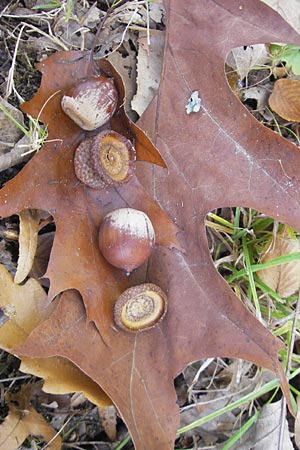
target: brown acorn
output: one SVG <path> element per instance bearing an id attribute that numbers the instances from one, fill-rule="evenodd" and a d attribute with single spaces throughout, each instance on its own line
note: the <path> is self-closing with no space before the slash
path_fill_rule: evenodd
<path id="1" fill-rule="evenodd" d="M 109 263 L 116 267 L 125 270 L 128 274 L 144 263 L 148 259 L 155 244 L 155 234 L 153 226 L 149 218 L 144 212 L 130 208 L 122 208 L 113 211 L 105 216 L 99 230 L 99 247 L 102 254 Z"/>
<path id="2" fill-rule="evenodd" d="M 91 188 L 100 189 L 108 187 L 119 186 L 128 181 L 134 172 L 135 166 L 136 152 L 130 140 L 116 132 L 111 130 L 99 132 L 96 136 L 84 139 L 75 151 L 74 160 L 74 165 L 75 173 L 78 179 Z"/>
<path id="3" fill-rule="evenodd" d="M 160 287 L 152 283 L 147 283 L 132 287 L 123 292 L 114 305 L 114 320 L 117 326 L 125 331 L 136 332 L 147 330 L 154 327 L 161 322 L 167 311 L 167 297 Z"/>
<path id="4" fill-rule="evenodd" d="M 80 127 L 85 130 L 94 130 L 105 124 L 113 115 L 116 109 L 118 100 L 118 94 L 113 79 L 102 76 L 90 76 L 82 79 L 68 89 L 65 90 L 61 102 L 61 106 L 64 112 Z"/>

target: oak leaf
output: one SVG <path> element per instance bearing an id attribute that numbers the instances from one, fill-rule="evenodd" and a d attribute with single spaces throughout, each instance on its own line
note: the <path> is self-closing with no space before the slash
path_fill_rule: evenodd
<path id="1" fill-rule="evenodd" d="M 220 356 L 243 358 L 275 371 L 289 402 L 289 389 L 276 353 L 284 346 L 248 312 L 214 268 L 208 249 L 204 224 L 206 214 L 217 207 L 243 205 L 257 209 L 294 227 L 299 227 L 300 158 L 298 149 L 258 123 L 231 92 L 224 75 L 224 62 L 230 50 L 241 45 L 270 42 L 299 42 L 299 36 L 277 14 L 257 0 L 241 1 L 190 0 L 186 2 L 165 0 L 168 19 L 163 73 L 158 94 L 146 112 L 140 124 L 152 137 L 169 169 L 139 164 L 137 175 L 157 202 L 182 230 L 180 237 L 186 253 L 161 246 L 155 249 L 147 267 L 147 272 L 134 274 L 126 283 L 119 272 L 114 272 L 104 264 L 96 250 L 96 230 L 102 216 L 95 210 L 97 205 L 105 206 L 100 192 L 88 190 L 77 184 L 70 166 L 75 145 L 79 142 L 78 131 L 69 123 L 64 131 L 61 126 L 63 119 L 53 97 L 47 119 L 57 116 L 56 129 L 51 131 L 51 121 L 46 120 L 52 138 L 58 137 L 69 144 L 60 152 L 58 144 L 48 144 L 0 194 L 0 199 L 9 198 L 10 202 L 0 208 L 1 215 L 11 214 L 20 208 L 41 208 L 42 202 L 55 218 L 58 227 L 47 273 L 52 284 L 50 295 L 65 290 L 56 309 L 48 320 L 34 330 L 22 347 L 16 349 L 20 354 L 32 357 L 60 355 L 71 360 L 95 381 L 111 397 L 129 428 L 137 450 L 172 450 L 179 419 L 173 380 L 188 362 L 205 357 Z M 140 282 L 146 279 L 161 286 L 169 298 L 168 313 L 158 326 L 148 331 L 132 334 L 115 330 L 112 318 L 112 302 L 127 283 Z M 78 67 L 85 62 L 84 53 L 57 54 L 42 63 L 44 74 L 43 83 L 50 83 L 59 68 L 66 74 L 66 84 L 71 73 L 79 76 Z M 197 90 L 202 100 L 200 112 L 187 115 L 185 107 L 192 93 Z M 132 193 L 141 192 L 139 183 L 133 179 L 117 201 L 131 201 Z M 36 107 L 36 116 L 53 88 L 46 90 Z M 66 263 L 74 258 L 81 270 L 73 274 Z M 108 286 L 105 295 L 97 295 L 97 301 L 87 301 L 91 294 Z M 16 191 L 27 181 L 31 187 L 16 200 Z M 107 201 L 116 202 L 116 191 L 107 194 Z M 143 209 L 146 189 L 140 196 L 139 206 Z M 45 70 L 50 64 L 51 69 L 45 82 Z M 89 246 L 82 238 L 90 236 Z M 161 220 L 154 225 L 161 231 Z M 75 206 L 82 197 L 80 209 Z M 101 261 L 101 270 L 94 269 Z M 87 233 L 86 220 L 90 226 Z"/>
<path id="2" fill-rule="evenodd" d="M 9 406 L 9 412 L 5 420 L 0 426 L 0 450 L 17 450 L 26 438 L 30 435 L 40 437 L 47 442 L 47 448 L 50 450 L 60 450 L 62 442 L 60 437 L 41 414 L 39 414 L 31 404 L 32 396 L 34 393 L 34 385 L 23 385 L 20 391 L 15 394 L 6 395 L 6 400 Z"/>
<path id="3" fill-rule="evenodd" d="M 4 266 L 0 265 L 0 283 L 1 287 L 0 296 L 0 310 L 2 313 L 2 319 L 0 323 L 0 348 L 12 353 L 13 347 L 20 345 L 25 341 L 27 337 L 39 324 L 44 322 L 51 314 L 55 306 L 55 302 L 47 306 L 47 296 L 43 289 L 35 279 L 29 279 L 25 284 L 21 286 L 14 283 L 12 277 Z M 43 391 L 51 393 L 60 394 L 72 392 L 83 392 L 88 399 L 99 406 L 106 406 L 111 404 L 110 400 L 95 382 L 87 376 L 69 360 L 55 356 L 51 358 L 21 358 L 20 371 L 44 378 Z"/>
<path id="4" fill-rule="evenodd" d="M 48 267 L 45 276 L 50 279 L 49 300 L 53 299 L 58 293 L 69 288 L 77 288 L 83 297 L 89 319 L 94 321 L 103 336 L 110 325 L 110 314 L 112 303 L 129 285 L 129 281 L 125 274 L 109 265 L 102 256 L 98 247 L 98 234 L 99 226 L 105 214 L 115 209 L 128 206 L 144 211 L 150 218 L 155 229 L 156 243 L 164 246 L 181 248 L 176 236 L 178 229 L 146 191 L 135 176 L 121 188 L 97 190 L 91 189 L 79 182 L 75 175 L 73 164 L 73 155 L 76 147 L 83 138 L 91 134 L 80 129 L 61 109 L 61 100 L 64 89 L 83 77 L 93 74 L 96 69 L 88 52 L 62 52 L 54 54 L 37 66 L 43 73 L 41 86 L 32 100 L 24 104 L 22 109 L 32 116 L 38 117 L 48 126 L 48 139 L 43 148 L 17 176 L 5 185 L 0 194 L 0 216 L 8 216 L 28 208 L 48 211 L 54 218 L 56 225 L 56 233 Z M 165 166 L 161 156 L 143 132 L 127 118 L 122 107 L 124 94 L 124 87 L 118 75 L 107 61 L 100 62 L 101 72 L 114 77 L 119 93 L 118 109 L 111 121 L 112 129 L 135 140 L 138 160 L 143 160 Z"/>

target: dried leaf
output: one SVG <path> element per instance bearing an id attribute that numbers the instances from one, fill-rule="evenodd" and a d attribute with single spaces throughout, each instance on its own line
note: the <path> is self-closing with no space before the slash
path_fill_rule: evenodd
<path id="1" fill-rule="evenodd" d="M 116 408 L 113 406 L 109 406 L 107 407 L 99 407 L 98 410 L 101 421 L 103 427 L 105 432 L 111 441 L 115 441 L 117 436 L 117 429 L 116 427 L 117 423 L 117 419 Z"/>
<path id="2" fill-rule="evenodd" d="M 300 32 L 300 19 L 299 4 L 299 0 L 261 0 L 265 3 L 271 7 L 276 11 L 293 27 L 294 27 L 297 32 Z"/>
<path id="3" fill-rule="evenodd" d="M 29 155 L 23 154 L 26 153 L 31 145 L 30 138 L 25 134 L 11 149 L 8 153 L 4 153 L 0 155 L 0 172 L 12 167 L 15 165 L 22 163 L 20 162 L 25 162 L 29 159 Z"/>
<path id="4" fill-rule="evenodd" d="M 0 347 L 11 353 L 12 348 L 23 343 L 32 330 L 49 317 L 51 313 L 55 308 L 56 302 L 46 307 L 46 303 L 47 295 L 36 280 L 30 279 L 22 286 L 16 285 L 13 281 L 11 276 L 4 267 L 0 265 L 0 283 L 1 287 L 0 296 L 0 308 L 3 314 L 0 329 Z M 71 362 L 62 358 L 54 357 L 55 358 L 33 359 L 23 358 L 20 369 L 26 373 L 29 373 L 45 379 L 45 383 L 43 389 L 47 392 L 54 393 L 83 392 L 88 399 L 99 406 L 111 405 L 111 401 L 97 385 Z"/>
<path id="5" fill-rule="evenodd" d="M 243 101 L 250 99 L 254 99 L 257 101 L 256 110 L 267 120 L 271 120 L 273 117 L 269 110 L 268 105 L 268 101 L 271 91 L 273 87 L 273 84 L 268 84 L 261 86 L 254 86 L 243 90 L 242 95 Z"/>
<path id="6" fill-rule="evenodd" d="M 31 270 L 29 275 L 33 278 L 38 279 L 44 276 L 45 272 L 46 272 L 55 235 L 55 232 L 49 232 L 39 235 L 38 236 L 38 240 L 37 249 Z M 44 285 L 48 280 L 43 279 L 39 281 Z M 50 283 L 47 283 L 48 288 Z"/>
<path id="7" fill-rule="evenodd" d="M 168 19 L 163 74 L 158 94 L 145 113 L 140 124 L 152 138 L 168 165 L 168 171 L 148 164 L 138 164 L 137 176 L 153 195 L 155 202 L 135 178 L 124 189 L 103 192 L 84 189 L 76 180 L 72 164 L 73 150 L 81 138 L 78 129 L 64 119 L 60 110 L 58 94 L 49 101 L 43 111 L 42 120 L 48 124 L 49 138 L 63 139 L 63 144 L 49 142 L 15 178 L 0 191 L 0 215 L 9 215 L 26 207 L 45 208 L 53 214 L 58 228 L 47 272 L 51 282 L 51 293 L 63 291 L 58 306 L 49 319 L 35 329 L 18 352 L 28 357 L 62 356 L 71 360 L 95 381 L 113 400 L 129 428 L 137 450 L 173 450 L 179 416 L 173 379 L 191 361 L 206 357 L 221 356 L 242 358 L 271 369 L 279 378 L 292 411 L 288 385 L 277 353 L 284 345 L 247 311 L 215 269 L 208 250 L 204 222 L 207 212 L 221 206 L 246 205 L 299 229 L 300 155 L 296 147 L 258 123 L 231 92 L 224 75 L 224 61 L 230 50 L 241 45 L 269 42 L 299 42 L 299 36 L 275 13 L 258 0 L 238 1 L 190 0 L 188 5 L 178 0 L 165 1 Z M 138 209 L 149 211 L 159 238 L 167 247 L 157 246 L 146 267 L 128 279 L 107 267 L 97 249 L 97 230 L 104 212 L 131 203 Z M 131 333 L 116 330 L 113 320 L 113 304 L 120 291 L 133 281 L 139 283 L 149 281 L 156 283 L 167 293 L 169 300 L 168 313 L 157 326 L 145 332 Z M 27 106 L 33 116 L 57 88 L 52 82 L 59 80 L 62 89 L 75 80 L 90 73 L 89 55 L 81 52 L 55 54 L 40 65 L 44 73 L 42 85 L 36 97 Z M 185 106 L 192 93 L 197 90 L 202 101 L 200 112 L 187 115 Z M 177 230 L 161 211 L 161 206 L 181 229 L 180 241 L 184 243 L 185 253 L 170 248 L 180 245 L 175 241 Z M 124 128 L 124 121 L 118 113 L 111 122 L 112 128 Z M 3 203 L 4 197 L 10 200 L 8 205 Z"/>
<path id="8" fill-rule="evenodd" d="M 16 274 L 15 275 L 14 282 L 18 284 L 22 282 L 26 278 L 30 271 L 33 263 L 37 247 L 38 232 L 39 226 L 39 217 L 37 211 L 30 209 L 28 210 L 24 210 L 19 213 L 20 223 L 19 246 L 19 255 Z"/>
<path id="9" fill-rule="evenodd" d="M 125 96 L 124 109 L 127 114 L 132 112 L 130 103 L 133 96 L 136 90 L 136 51 L 132 49 L 132 48 L 128 41 L 124 41 L 122 46 L 126 50 L 123 53 L 119 52 L 113 52 L 108 56 L 108 60 L 113 66 L 120 75 L 124 84 L 125 91 L 126 95 Z"/>
<path id="10" fill-rule="evenodd" d="M 275 81 L 274 88 L 269 98 L 269 105 L 275 112 L 286 120 L 300 122 L 300 80 L 295 80 L 284 78 Z"/>
<path id="11" fill-rule="evenodd" d="M 8 352 L 15 346 L 21 344 L 35 327 L 49 316 L 55 307 L 55 303 L 45 308 L 47 296 L 45 292 L 36 280 L 30 279 L 22 286 L 14 283 L 12 277 L 4 267 L 0 264 L 0 283 L 1 287 L 0 294 L 0 306 L 2 310 L 9 319 L 0 329 L 0 346 Z"/>
<path id="12" fill-rule="evenodd" d="M 128 206 L 144 211 L 150 218 L 154 226 L 157 245 L 181 248 L 176 236 L 178 228 L 146 191 L 135 176 L 121 187 L 113 190 L 96 190 L 88 188 L 76 179 L 73 164 L 73 153 L 78 143 L 84 136 L 84 132 L 63 113 L 60 104 L 63 89 L 71 83 L 91 73 L 94 69 L 88 54 L 83 52 L 62 52 L 53 55 L 38 66 L 44 73 L 41 86 L 33 100 L 24 104 L 22 108 L 32 115 L 38 115 L 40 110 L 44 107 L 40 117 L 48 126 L 48 141 L 43 148 L 18 175 L 15 179 L 6 184 L 1 193 L 6 199 L 6 195 L 15 197 L 14 203 L 6 202 L 0 209 L 1 215 L 10 215 L 34 204 L 35 209 L 44 209 L 53 215 L 56 225 L 56 232 L 49 263 L 45 277 L 50 279 L 49 301 L 59 293 L 70 288 L 78 289 L 81 293 L 87 308 L 89 320 L 93 320 L 104 335 L 109 325 L 111 304 L 129 285 L 129 280 L 125 274 L 109 265 L 104 259 L 98 247 L 98 229 L 104 215 L 115 209 Z M 111 122 L 115 130 L 129 137 L 135 134 L 137 151 L 140 159 L 164 164 L 158 152 L 142 131 L 127 118 L 121 106 L 124 89 L 120 79 L 108 62 L 102 60 L 101 67 L 106 73 L 113 74 L 120 93 L 120 107 Z M 24 186 L 29 179 L 32 187 L 29 194 Z"/>
<path id="13" fill-rule="evenodd" d="M 256 272 L 259 278 L 272 289 L 284 298 L 294 294 L 300 288 L 300 261 L 296 260 L 289 263 L 270 267 Z M 265 248 L 265 252 L 261 259 L 261 263 L 266 263 L 281 256 L 297 252 L 300 252 L 300 244 L 299 239 L 291 238 L 288 231 L 288 227 L 283 227 L 280 233 L 277 234 L 275 242 L 271 237 Z"/>
<path id="14" fill-rule="evenodd" d="M 255 450 L 278 450 L 278 446 L 281 438 L 281 433 L 283 433 L 282 444 L 282 449 L 287 450 L 293 450 L 294 448 L 289 435 L 288 422 L 284 417 L 284 428 L 281 427 L 282 419 L 282 401 L 277 401 L 279 402 L 264 405 L 261 410 L 257 421 L 239 440 L 237 444 L 233 445 L 233 450 L 249 450 L 249 448 L 255 448 Z"/>
<path id="15" fill-rule="evenodd" d="M 26 411 L 20 411 L 13 405 L 11 405 L 9 414 L 5 420 L 0 426 L 0 450 L 17 450 L 26 438 L 30 435 L 40 437 L 47 442 L 53 439 L 56 434 L 56 432 L 41 415 L 37 413 L 35 409 L 30 405 Z M 46 447 L 50 450 L 61 450 L 61 439 L 59 435 Z"/>
<path id="16" fill-rule="evenodd" d="M 41 358 L 24 358 L 21 358 L 20 371 L 31 374 L 44 379 L 43 390 L 45 392 L 53 394 L 64 394 L 72 392 L 83 392 L 86 398 L 99 407 L 106 407 L 110 406 L 112 402 L 93 380 L 87 376 L 73 364 L 69 361 L 61 357 Z"/>
<path id="17" fill-rule="evenodd" d="M 229 55 L 227 59 L 227 64 L 238 72 L 240 79 L 246 78 L 251 70 L 261 67 L 270 62 L 270 57 L 267 51 L 265 44 L 260 44 L 252 46 L 254 45 L 243 46 L 233 49 Z"/>
<path id="18" fill-rule="evenodd" d="M 48 443 L 47 448 L 50 450 L 60 450 L 62 443 L 61 439 L 59 435 L 56 436 L 56 432 L 42 416 L 30 405 L 32 390 L 25 385 L 18 393 L 10 396 L 9 407 L 9 413 L 5 420 L 0 426 L 0 450 L 17 450 L 26 438 L 30 435 L 40 437 Z"/>
<path id="19" fill-rule="evenodd" d="M 21 111 L 10 104 L 0 97 L 0 153 L 1 155 L 11 150 L 21 137 L 23 134 L 20 128 L 15 122 L 19 123 L 20 125 L 24 127 L 24 122 L 23 115 Z M 0 171 L 3 170 L 0 164 Z M 10 116 L 15 120 L 13 121 Z"/>
<path id="20" fill-rule="evenodd" d="M 151 45 L 148 44 L 148 38 L 146 32 L 140 32 L 138 42 L 139 44 L 137 70 L 137 92 L 131 103 L 132 108 L 141 116 L 153 98 L 158 88 L 162 70 L 162 57 L 164 46 L 165 33 L 161 31 L 151 32 Z"/>

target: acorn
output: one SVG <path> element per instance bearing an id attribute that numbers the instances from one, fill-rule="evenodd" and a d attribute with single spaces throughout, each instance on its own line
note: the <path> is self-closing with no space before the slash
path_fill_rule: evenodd
<path id="1" fill-rule="evenodd" d="M 155 234 L 153 226 L 148 216 L 142 211 L 130 208 L 123 208 L 112 211 L 105 216 L 99 230 L 99 247 L 102 254 L 107 261 L 113 266 L 124 270 L 129 274 L 135 269 L 142 265 L 149 257 L 155 244 Z"/>
<path id="2" fill-rule="evenodd" d="M 152 283 L 145 283 L 140 285 L 134 286 L 124 291 L 117 300 L 114 306 L 114 322 L 122 330 L 130 332 L 138 332 L 148 330 L 159 324 L 164 317 L 167 311 L 167 297 L 160 287 Z"/>
<path id="3" fill-rule="evenodd" d="M 128 181 L 133 174 L 135 170 L 136 151 L 131 141 L 124 136 L 112 130 L 106 130 L 100 132 L 95 136 L 84 139 L 75 150 L 74 159 L 74 168 L 76 176 L 82 183 L 91 188 L 97 189 L 101 189 L 120 186 Z"/>
<path id="4" fill-rule="evenodd" d="M 65 90 L 61 102 L 61 106 L 66 115 L 67 115 L 80 127 L 85 130 L 91 131 L 96 129 L 108 122 L 115 112 L 118 101 L 118 93 L 114 83 L 113 79 L 102 76 L 92 76 L 81 79 L 75 84 L 68 89 Z"/>

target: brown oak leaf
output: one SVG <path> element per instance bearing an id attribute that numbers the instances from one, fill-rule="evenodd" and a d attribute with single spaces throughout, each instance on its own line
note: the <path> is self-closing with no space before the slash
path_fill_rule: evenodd
<path id="1" fill-rule="evenodd" d="M 172 379 L 191 361 L 214 356 L 243 358 L 274 371 L 281 380 L 282 387 L 289 401 L 289 391 L 277 353 L 283 346 L 267 329 L 248 312 L 215 269 L 208 250 L 204 222 L 207 212 L 221 206 L 248 206 L 295 227 L 299 227 L 300 158 L 298 149 L 258 123 L 231 92 L 224 75 L 224 62 L 230 49 L 243 45 L 268 42 L 299 43 L 299 36 L 278 15 L 258 0 L 186 0 L 166 0 L 167 26 L 163 73 L 158 94 L 139 123 L 152 137 L 169 169 L 139 165 L 138 175 L 154 198 L 181 229 L 180 238 L 186 249 L 185 253 L 161 246 L 154 251 L 147 267 L 146 279 L 157 284 L 168 294 L 169 304 L 166 317 L 154 329 L 133 335 L 113 328 L 111 305 L 100 305 L 97 318 L 101 333 L 105 329 L 105 342 L 91 321 L 87 324 L 85 304 L 89 318 L 93 319 L 92 310 L 86 299 L 90 285 L 95 286 L 94 273 L 84 272 L 88 276 L 85 289 L 78 289 L 75 277 L 64 276 L 65 266 L 55 264 L 52 254 L 48 274 L 56 289 L 75 287 L 82 294 L 84 305 L 78 292 L 69 290 L 62 295 L 57 309 L 45 323 L 34 330 L 18 353 L 33 357 L 59 355 L 70 359 L 95 381 L 113 400 L 129 429 L 137 450 L 172 450 L 178 424 L 179 413 Z M 75 197 L 65 187 L 75 179 L 64 175 L 64 164 L 71 156 L 68 150 L 58 158 L 62 168 L 53 180 L 61 184 L 60 193 L 65 196 L 62 205 L 72 218 L 62 232 L 63 224 L 59 222 L 54 250 L 56 263 L 60 253 L 71 254 L 74 243 L 65 236 L 75 235 L 74 227 L 81 234 L 84 220 L 94 217 L 91 213 L 81 220 L 74 207 Z M 35 207 L 35 183 L 23 179 L 22 207 Z M 202 102 L 200 111 L 187 116 L 185 106 L 194 90 L 199 91 Z M 13 206 L 0 208 L 1 215 L 11 213 L 17 206 L 9 183 L 0 194 L 1 201 L 8 195 Z M 85 207 L 90 206 L 99 193 L 87 192 Z M 99 290 L 109 272 L 103 268 L 97 280 Z M 44 201 L 50 203 L 51 196 L 59 192 L 52 189 Z M 55 156 L 55 147 L 46 155 L 51 162 Z M 44 187 L 43 178 L 39 178 L 38 190 Z M 77 186 L 76 195 L 84 195 Z M 86 258 L 81 266 L 90 266 Z M 36 156 L 28 166 L 34 166 Z M 116 288 L 110 298 L 117 296 Z M 92 241 L 91 253 L 96 243 Z M 57 284 L 56 277 L 63 280 Z"/>
<path id="2" fill-rule="evenodd" d="M 104 337 L 110 325 L 112 303 L 129 285 L 130 281 L 124 273 L 108 264 L 102 256 L 98 247 L 98 234 L 99 226 L 105 214 L 115 209 L 123 207 L 131 207 L 142 210 L 149 216 L 154 226 L 157 245 L 181 248 L 176 236 L 178 229 L 141 185 L 135 176 L 120 188 L 113 189 L 93 190 L 79 182 L 74 173 L 73 156 L 75 148 L 83 138 L 91 133 L 85 133 L 64 114 L 60 104 L 64 89 L 79 79 L 91 74 L 96 70 L 88 52 L 58 52 L 37 65 L 43 74 L 41 86 L 33 99 L 23 105 L 22 109 L 31 115 L 40 118 L 48 127 L 48 138 L 42 150 L 37 154 L 32 159 L 16 177 L 5 185 L 0 194 L 0 216 L 8 216 L 29 208 L 46 210 L 53 216 L 56 224 L 56 233 L 48 267 L 45 276 L 50 279 L 49 301 L 67 288 L 77 288 L 83 297 L 89 319 L 94 321 Z M 127 136 L 136 139 L 136 147 L 138 158 L 164 166 L 164 162 L 145 134 L 135 125 L 130 122 L 122 108 L 124 89 L 121 80 L 106 61 L 100 63 L 102 73 L 114 76 L 119 92 L 119 104 L 117 112 L 111 120 L 111 128 Z"/>

